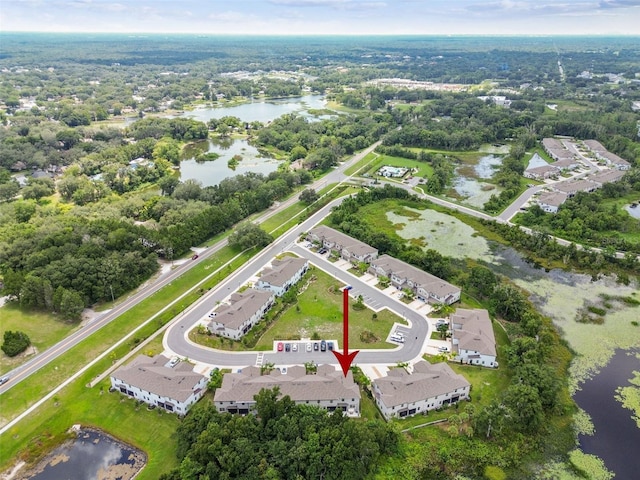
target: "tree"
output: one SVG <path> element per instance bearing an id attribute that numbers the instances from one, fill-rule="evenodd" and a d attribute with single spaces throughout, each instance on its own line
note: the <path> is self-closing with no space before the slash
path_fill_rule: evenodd
<path id="1" fill-rule="evenodd" d="M 273 237 L 269 234 L 261 229 L 258 225 L 250 222 L 246 222 L 238 226 L 235 230 L 229 237 L 228 244 L 233 247 L 238 247 L 243 250 L 254 247 L 264 247 L 273 241 Z"/>
<path id="2" fill-rule="evenodd" d="M 446 338 L 446 334 L 449 328 L 449 325 L 446 323 L 442 323 L 437 325 L 437 330 L 440 334 L 441 338 Z"/>
<path id="3" fill-rule="evenodd" d="M 65 320 L 72 321 L 76 321 L 80 320 L 82 312 L 84 308 L 84 302 L 80 294 L 73 290 L 65 290 L 61 296 L 59 310 Z"/>
<path id="4" fill-rule="evenodd" d="M 315 190 L 313 189 L 305 189 L 300 193 L 299 200 L 308 205 L 313 203 L 318 200 L 319 196 Z"/>
<path id="5" fill-rule="evenodd" d="M 208 390 L 214 391 L 222 385 L 223 378 L 223 374 L 220 369 L 216 367 L 210 373 L 210 380 L 208 384 Z"/>
<path id="6" fill-rule="evenodd" d="M 18 331 L 5 331 L 3 336 L 4 340 L 2 346 L 0 347 L 5 354 L 10 357 L 13 357 L 24 351 L 31 343 L 29 338 L 24 332 Z"/>
<path id="7" fill-rule="evenodd" d="M 177 187 L 181 183 L 178 177 L 172 175 L 168 175 L 160 179 L 158 184 L 161 189 L 162 195 L 171 196 Z"/>
<path id="8" fill-rule="evenodd" d="M 471 269 L 467 283 L 468 287 L 476 292 L 483 297 L 487 298 L 492 294 L 494 289 L 498 282 L 496 275 L 488 268 L 480 266 L 476 266 Z"/>

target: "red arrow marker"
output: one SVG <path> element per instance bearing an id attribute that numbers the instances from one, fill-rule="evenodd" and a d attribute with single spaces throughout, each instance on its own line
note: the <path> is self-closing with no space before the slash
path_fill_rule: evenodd
<path id="1" fill-rule="evenodd" d="M 333 352 L 340 364 L 345 378 L 355 357 L 359 351 L 348 352 L 348 292 L 351 288 L 351 286 L 346 286 L 343 290 L 343 353 L 334 350 Z"/>

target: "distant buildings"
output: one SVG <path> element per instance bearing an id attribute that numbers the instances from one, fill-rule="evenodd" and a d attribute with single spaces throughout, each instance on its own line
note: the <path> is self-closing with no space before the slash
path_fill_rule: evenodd
<path id="1" fill-rule="evenodd" d="M 597 158 L 605 162 L 609 165 L 618 170 L 628 170 L 631 168 L 631 164 L 617 155 L 613 153 L 608 151 L 601 143 L 595 140 L 585 140 L 584 142 L 585 146 L 591 150 L 595 154 Z"/>
<path id="2" fill-rule="evenodd" d="M 384 276 L 388 277 L 393 285 L 399 289 L 407 288 L 411 290 L 417 298 L 423 301 L 436 303 L 453 304 L 460 299 L 461 289 L 435 276 L 402 261 L 388 255 L 384 255 L 379 258 L 371 262 L 369 272 L 379 277 Z"/>
<path id="3" fill-rule="evenodd" d="M 190 407 L 198 401 L 205 393 L 208 380 L 205 376 L 195 373 L 191 364 L 170 359 L 160 354 L 152 358 L 142 355 L 137 357 L 129 364 L 116 369 L 111 376 L 111 382 L 112 388 L 124 394 L 153 406 L 181 415 L 186 414 Z"/>
<path id="4" fill-rule="evenodd" d="M 335 252 L 342 258 L 353 263 L 363 262 L 368 263 L 378 257 L 378 250 L 365 243 L 351 237 L 343 233 L 326 226 L 321 225 L 314 228 L 308 232 L 307 237 L 309 241 L 320 243 L 322 247 Z"/>
<path id="5" fill-rule="evenodd" d="M 458 308 L 455 313 L 450 315 L 450 326 L 452 334 L 453 353 L 455 354 L 454 361 L 460 361 L 465 363 L 489 367 L 497 367 L 496 356 L 496 343 L 491 320 L 486 310 L 480 309 L 462 309 Z"/>
<path id="6" fill-rule="evenodd" d="M 222 386 L 215 391 L 214 404 L 218 411 L 244 415 L 255 412 L 255 402 L 254 397 L 263 389 L 271 389 L 278 387 L 282 396 L 289 396 L 295 403 L 314 406 L 330 411 L 341 410 L 349 417 L 360 417 L 360 394 L 359 387 L 354 383 L 352 373 L 348 371 L 346 378 L 340 369 L 336 370 L 332 365 L 319 365 L 315 374 L 307 374 L 304 366 L 294 366 L 289 368 L 286 374 L 282 374 L 279 370 L 275 369 L 268 374 L 262 375 L 260 368 L 253 366 L 247 367 L 236 373 L 229 373 L 223 376 Z"/>
<path id="7" fill-rule="evenodd" d="M 452 404 L 469 397 L 470 383 L 461 375 L 455 373 L 447 363 L 430 364 L 425 361 L 419 361 L 413 367 L 413 372 L 409 373 L 403 368 L 395 368 L 390 370 L 387 376 L 372 381 L 372 390 L 376 403 L 384 417 L 388 420 L 392 418 L 402 418 L 422 413 L 447 405 Z"/>

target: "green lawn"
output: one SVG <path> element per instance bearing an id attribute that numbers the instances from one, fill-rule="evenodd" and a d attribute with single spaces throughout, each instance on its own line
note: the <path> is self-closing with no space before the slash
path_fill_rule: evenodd
<path id="1" fill-rule="evenodd" d="M 11 331 L 21 331 L 27 334 L 37 352 L 42 352 L 70 334 L 79 327 L 79 323 L 66 322 L 52 314 L 36 310 L 21 308 L 18 302 L 11 302 L 4 305 L 1 309 L 0 332 Z M 22 354 L 12 358 L 0 352 L 0 374 L 7 372 L 30 358 Z"/>
<path id="2" fill-rule="evenodd" d="M 374 176 L 377 171 L 384 165 L 394 166 L 395 167 L 418 168 L 418 172 L 414 174 L 414 176 L 425 177 L 430 177 L 433 173 L 433 169 L 429 163 L 416 160 L 413 160 L 400 157 L 396 157 L 385 155 L 380 155 L 378 159 L 371 163 L 366 170 L 369 175 Z"/>
<path id="3" fill-rule="evenodd" d="M 369 169 L 362 168 L 368 164 L 378 158 L 380 155 L 374 152 L 371 152 L 362 159 L 345 170 L 345 174 L 350 176 L 356 173 L 362 174 Z"/>
<path id="4" fill-rule="evenodd" d="M 299 337 L 310 337 L 316 332 L 321 338 L 330 339 L 338 339 L 341 344 L 343 319 L 342 306 L 342 294 L 338 289 L 343 285 L 321 270 L 312 268 L 312 279 L 307 288 L 298 298 L 297 304 L 290 307 L 272 326 L 258 342 L 257 346 L 272 348 L 273 341 L 279 339 L 291 339 Z M 349 347 L 354 349 L 375 348 L 394 348 L 395 346 L 384 341 L 389 333 L 394 322 L 405 323 L 403 319 L 387 310 L 383 310 L 377 313 L 377 319 L 373 320 L 372 316 L 374 312 L 368 309 L 358 310 L 353 309 L 354 300 L 350 298 L 349 325 Z M 359 336 L 365 331 L 371 331 L 379 340 L 374 343 L 365 343 Z M 333 286 L 334 292 L 330 291 Z"/>

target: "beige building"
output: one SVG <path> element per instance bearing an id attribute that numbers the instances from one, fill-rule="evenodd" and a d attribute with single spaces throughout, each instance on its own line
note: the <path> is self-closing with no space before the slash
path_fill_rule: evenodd
<path id="1" fill-rule="evenodd" d="M 469 398 L 470 384 L 462 375 L 456 373 L 445 363 L 431 364 L 425 361 L 419 361 L 413 367 L 412 373 L 407 372 L 404 368 L 395 368 L 390 370 L 387 376 L 372 381 L 372 391 L 377 404 L 384 417 L 388 420 L 392 418 L 402 418 L 422 413 Z"/>
<path id="2" fill-rule="evenodd" d="M 129 364 L 121 367 L 114 371 L 110 377 L 112 388 L 124 394 L 153 406 L 181 415 L 186 414 L 190 407 L 198 401 L 204 394 L 207 388 L 208 378 L 193 371 L 193 364 L 170 359 L 162 355 L 158 355 L 152 358 L 145 355 L 139 355 Z"/>
<path id="3" fill-rule="evenodd" d="M 362 262 L 369 263 L 378 256 L 378 250 L 372 247 L 367 244 L 329 227 L 323 225 L 319 225 L 308 232 L 307 236 L 307 240 L 320 243 L 322 247 L 335 252 L 340 255 L 340 257 L 353 263 Z"/>
<path id="4" fill-rule="evenodd" d="M 214 404 L 219 412 L 246 414 L 253 413 L 256 403 L 254 397 L 263 389 L 279 388 L 281 396 L 288 396 L 297 404 L 302 404 L 319 407 L 328 411 L 342 410 L 348 417 L 360 417 L 360 391 L 358 385 L 354 383 L 352 372 L 348 370 L 347 377 L 343 375 L 342 371 L 330 365 L 319 365 L 315 374 L 307 374 L 304 366 L 291 366 L 285 374 L 276 369 L 272 370 L 269 374 L 262 375 L 259 367 L 252 366 L 246 367 L 239 372 L 226 374 L 223 378 L 222 386 L 216 390 L 214 397 Z"/>
<path id="5" fill-rule="evenodd" d="M 267 290 L 260 290 L 250 288 L 240 293 L 236 293 L 232 294 L 228 304 L 222 304 L 212 313 L 213 318 L 208 325 L 209 331 L 218 335 L 236 340 L 240 339 L 243 336 L 260 320 L 273 304 L 276 295 L 271 291 Z"/>
<path id="6" fill-rule="evenodd" d="M 388 255 L 384 255 L 379 258 L 371 262 L 369 272 L 379 277 L 384 276 L 388 277 L 393 285 L 399 289 L 409 288 L 418 299 L 426 302 L 452 304 L 460 300 L 461 289 L 435 276 L 402 261 Z"/>
<path id="7" fill-rule="evenodd" d="M 453 353 L 455 354 L 454 361 L 460 361 L 464 363 L 489 367 L 497 367 L 496 356 L 496 343 L 491 320 L 486 309 L 462 309 L 458 308 L 455 313 L 450 315 L 450 327 L 452 334 Z"/>

